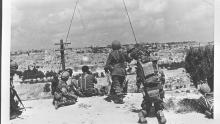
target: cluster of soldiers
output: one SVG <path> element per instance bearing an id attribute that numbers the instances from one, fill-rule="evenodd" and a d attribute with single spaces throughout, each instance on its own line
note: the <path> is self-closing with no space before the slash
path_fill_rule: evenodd
<path id="1" fill-rule="evenodd" d="M 101 88 L 102 89 L 95 88 L 95 84 L 97 83 L 97 79 L 94 76 L 90 71 L 88 65 L 87 67 L 86 65 L 82 67 L 82 71 L 83 73 L 79 79 L 77 80 L 76 81 L 73 77 L 72 79 L 72 69 L 69 68 L 65 70 L 54 76 L 51 87 L 52 91 L 52 95 L 54 95 L 53 103 L 56 109 L 60 108 L 58 107 L 74 104 L 77 102 L 78 97 L 87 97 L 99 95 L 102 96 L 107 93 L 106 92 L 105 87 Z"/>
<path id="2" fill-rule="evenodd" d="M 151 56 L 147 53 L 144 53 L 139 47 L 141 46 L 136 46 L 125 51 L 121 50 L 121 45 L 119 41 L 112 41 L 112 50 L 107 59 L 106 64 L 104 68 L 105 72 L 110 78 L 110 89 L 103 87 L 99 89 L 94 87 L 97 81 L 93 74 L 90 71 L 88 66 L 86 65 L 83 66 L 82 69 L 83 74 L 81 76 L 77 81 L 72 76 L 72 69 L 67 69 L 56 74 L 53 79 L 51 87 L 52 91 L 53 99 L 53 104 L 57 110 L 60 106 L 64 106 L 74 104 L 77 102 L 78 97 L 88 97 L 97 95 L 102 96 L 108 94 L 105 100 L 109 102 L 112 101 L 116 104 L 123 104 L 124 102 L 123 100 L 127 92 L 128 81 L 126 81 L 126 74 L 127 76 L 126 69 L 127 66 L 134 58 L 137 62 L 137 86 L 140 90 L 140 84 L 144 85 L 143 86 L 143 101 L 141 105 L 142 109 L 139 113 L 139 123 L 147 123 L 146 117 L 150 114 L 151 108 L 154 107 L 156 116 L 158 120 L 159 124 L 165 124 L 166 120 L 163 113 L 163 100 L 164 96 L 163 85 L 165 81 L 163 72 L 159 70 L 157 63 L 158 58 Z M 145 63 L 150 63 L 149 65 L 154 69 L 149 73 L 145 75 L 142 65 Z"/>
<path id="3" fill-rule="evenodd" d="M 125 52 L 122 51 L 120 42 L 116 41 L 115 40 L 112 44 L 112 52 L 110 53 L 106 63 L 105 69 L 106 73 L 110 73 L 112 78 L 112 83 L 110 93 L 107 99 L 113 100 L 115 103 L 119 103 L 120 104 L 125 102 L 123 102 L 124 94 L 124 89 L 127 86 L 125 81 L 126 77 L 126 63 L 130 63 L 134 58 L 137 62 L 136 66 L 137 80 L 137 85 L 138 91 L 142 83 L 143 87 L 143 101 L 141 105 L 142 109 L 139 113 L 139 123 L 147 123 L 146 117 L 150 115 L 151 108 L 154 107 L 156 117 L 157 117 L 159 124 L 165 124 L 166 122 L 165 116 L 164 116 L 163 112 L 162 112 L 164 108 L 163 103 L 164 94 L 163 85 L 165 82 L 165 77 L 164 73 L 160 70 L 159 70 L 157 62 L 158 58 L 154 56 L 150 55 L 148 51 L 143 51 L 141 47 L 143 46 L 139 45 L 134 46 L 136 47 L 131 47 Z M 149 70 L 144 70 L 143 66 L 146 62 Z M 147 71 L 149 73 L 144 73 Z"/>
<path id="4" fill-rule="evenodd" d="M 137 62 L 137 85 L 139 90 L 141 83 L 143 86 L 143 101 L 141 105 L 142 109 L 139 113 L 139 123 L 147 123 L 146 116 L 150 115 L 151 108 L 154 107 L 156 116 L 158 120 L 159 124 L 165 124 L 166 120 L 162 111 L 164 107 L 163 106 L 163 100 L 164 96 L 163 85 L 165 82 L 165 77 L 162 71 L 160 71 L 157 64 L 158 58 L 155 57 L 141 51 L 139 47 L 130 48 L 126 51 L 121 50 L 121 45 L 119 41 L 112 41 L 112 50 L 107 59 L 106 64 L 104 68 L 106 74 L 110 76 L 111 79 L 109 80 L 111 85 L 109 89 L 105 87 L 98 89 L 93 86 L 98 82 L 94 76 L 90 71 L 88 66 L 84 65 L 82 68 L 83 73 L 80 78 L 76 80 L 72 78 L 72 69 L 67 69 L 59 73 L 58 75 L 54 76 L 54 80 L 52 82 L 52 93 L 54 96 L 53 103 L 56 109 L 62 106 L 73 104 L 77 102 L 78 97 L 88 97 L 98 95 L 102 96 L 108 93 L 108 94 L 105 100 L 109 102 L 113 101 L 116 104 L 122 104 L 124 103 L 123 99 L 127 92 L 127 87 L 128 81 L 126 81 L 126 74 L 127 76 L 126 69 L 127 66 L 134 58 Z M 152 67 L 151 72 L 146 75 L 144 72 L 142 65 L 145 63 L 151 63 L 148 65 Z"/>
<path id="5" fill-rule="evenodd" d="M 125 102 L 123 100 L 127 92 L 128 81 L 126 79 L 127 74 L 125 69 L 132 60 L 136 60 L 136 79 L 137 91 L 139 92 L 142 84 L 143 101 L 141 105 L 142 109 L 138 114 L 139 118 L 138 122 L 143 124 L 147 123 L 146 117 L 151 115 L 153 110 L 159 124 L 166 124 L 166 119 L 163 113 L 164 106 L 163 101 L 165 92 L 164 94 L 163 86 L 165 82 L 165 76 L 162 70 L 160 70 L 157 63 L 158 57 L 152 54 L 141 45 L 136 44 L 134 47 L 128 47 L 126 52 L 121 49 L 121 45 L 119 41 L 112 41 L 112 50 L 107 59 L 106 64 L 104 68 L 107 78 L 109 82 L 109 86 L 106 87 L 104 86 L 99 89 L 94 87 L 96 83 L 97 85 L 97 80 L 94 74 L 93 75 L 86 64 L 82 68 L 83 73 L 77 81 L 72 75 L 73 71 L 69 68 L 54 75 L 54 76 L 51 86 L 53 98 L 53 104 L 56 110 L 57 109 L 62 106 L 74 104 L 77 102 L 78 97 L 102 96 L 108 94 L 105 100 L 109 102 L 113 101 L 116 104 L 122 104 Z M 20 104 L 24 107 L 13 85 L 13 77 L 18 67 L 17 63 L 11 61 L 10 66 L 10 113 L 11 117 L 21 114 L 21 109 L 18 105 L 20 101 Z M 201 85 L 200 92 L 205 95 L 199 99 L 199 103 L 202 108 L 207 115 L 212 118 L 213 116 L 213 93 L 210 93 L 209 87 L 205 85 L 206 83 Z"/>

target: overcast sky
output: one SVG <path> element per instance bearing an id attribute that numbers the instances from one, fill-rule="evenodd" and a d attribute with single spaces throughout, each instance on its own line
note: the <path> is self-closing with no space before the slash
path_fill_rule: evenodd
<path id="1" fill-rule="evenodd" d="M 213 41 L 214 37 L 214 11 L 213 0 L 125 0 L 131 19 L 138 42 L 157 42 L 178 41 L 193 40 L 206 42 L 209 41 Z M 65 39 L 72 14 L 75 6 L 76 0 L 12 0 L 12 19 L 11 17 L 12 25 L 12 32 L 11 45 L 12 49 L 35 49 L 51 47 L 59 47 L 54 45 L 55 42 L 59 42 L 60 39 Z M 134 38 L 132 34 L 128 19 L 124 9 L 122 0 L 79 0 L 78 7 L 71 28 L 68 40 L 71 41 L 71 47 L 80 47 L 94 45 L 105 45 L 110 44 L 112 40 L 118 40 L 122 42 L 122 44 L 126 43 L 134 43 Z"/>

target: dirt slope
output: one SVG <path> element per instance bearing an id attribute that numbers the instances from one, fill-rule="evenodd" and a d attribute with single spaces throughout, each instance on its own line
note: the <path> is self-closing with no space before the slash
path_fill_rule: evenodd
<path id="1" fill-rule="evenodd" d="M 125 104 L 118 105 L 104 101 L 104 97 L 79 98 L 78 102 L 74 105 L 63 107 L 56 110 L 52 104 L 52 99 L 51 99 L 24 101 L 24 103 L 27 108 L 27 110 L 23 112 L 19 118 L 9 121 L 13 124 L 133 124 L 137 123 L 138 117 L 136 112 L 140 109 L 140 105 L 142 100 L 142 93 L 129 93 L 125 99 Z M 214 120 L 205 118 L 203 114 L 198 113 L 194 112 L 185 114 L 177 114 L 172 111 L 164 111 L 165 115 L 168 121 L 168 124 L 196 124 L 194 123 L 205 124 L 212 123 Z M 149 124 L 157 124 L 156 118 L 148 118 Z"/>

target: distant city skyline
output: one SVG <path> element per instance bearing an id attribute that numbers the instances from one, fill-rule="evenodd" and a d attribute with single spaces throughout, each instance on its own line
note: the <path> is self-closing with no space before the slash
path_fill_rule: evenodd
<path id="1" fill-rule="evenodd" d="M 214 5 L 213 0 L 185 0 L 181 1 L 171 0 L 125 0 L 131 19 L 138 42 L 143 42 L 150 41 L 154 42 L 185 41 L 194 41 L 207 42 L 214 41 Z M 53 43 L 58 43 L 61 39 L 65 39 L 72 14 L 75 6 L 76 0 L 18 0 L 12 0 L 12 16 L 11 20 L 12 24 L 11 31 L 11 50 L 51 48 L 57 48 Z M 72 24 L 68 41 L 72 41 L 70 47 L 85 47 L 93 45 L 104 46 L 111 44 L 111 41 L 118 40 L 122 42 L 122 44 L 129 43 L 135 43 L 123 4 L 122 0 L 79 0 L 79 2 L 74 19 Z"/>

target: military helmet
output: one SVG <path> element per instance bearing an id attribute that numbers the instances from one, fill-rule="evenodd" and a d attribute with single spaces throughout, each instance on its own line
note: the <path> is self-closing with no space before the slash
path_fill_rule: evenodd
<path id="1" fill-rule="evenodd" d="M 10 70 L 12 71 L 16 71 L 18 68 L 18 64 L 14 61 L 11 60 L 10 63 Z"/>
<path id="2" fill-rule="evenodd" d="M 61 77 L 62 79 L 66 79 L 69 78 L 70 75 L 68 71 L 65 71 L 61 73 Z"/>
<path id="3" fill-rule="evenodd" d="M 121 43 L 118 41 L 116 40 L 112 42 L 112 49 L 115 50 L 119 50 L 121 47 Z"/>
<path id="4" fill-rule="evenodd" d="M 206 83 L 208 82 L 201 84 L 199 88 L 199 90 L 202 94 L 207 93 L 209 93 L 211 90 L 208 84 Z"/>
<path id="5" fill-rule="evenodd" d="M 73 69 L 70 68 L 66 69 L 67 73 L 68 71 L 71 77 L 73 72 L 72 70 Z"/>

